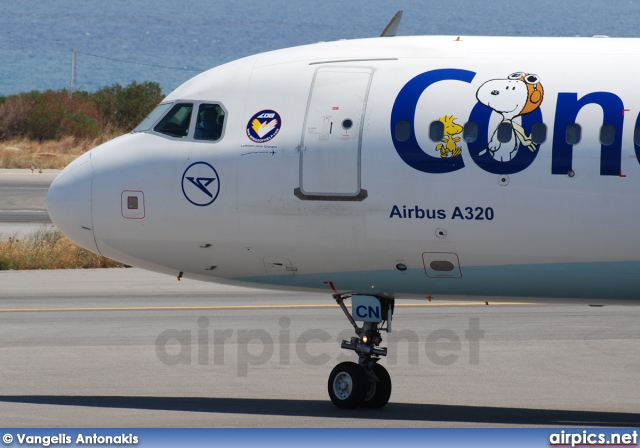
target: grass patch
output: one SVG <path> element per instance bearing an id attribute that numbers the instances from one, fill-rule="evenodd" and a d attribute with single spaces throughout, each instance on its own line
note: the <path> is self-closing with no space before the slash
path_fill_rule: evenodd
<path id="1" fill-rule="evenodd" d="M 126 265 L 93 253 L 79 246 L 58 231 L 49 229 L 42 229 L 25 236 L 19 235 L 5 236 L 0 233 L 0 270 L 66 269 L 78 269 L 126 267 Z"/>
<path id="2" fill-rule="evenodd" d="M 85 152 L 101 144 L 118 136 L 118 134 L 106 134 L 96 139 L 78 139 L 74 137 L 65 137 L 58 141 L 39 141 L 24 139 L 17 139 L 0 142 L 0 167 L 10 169 L 31 169 L 32 167 L 36 170 L 47 169 L 62 169 Z"/>

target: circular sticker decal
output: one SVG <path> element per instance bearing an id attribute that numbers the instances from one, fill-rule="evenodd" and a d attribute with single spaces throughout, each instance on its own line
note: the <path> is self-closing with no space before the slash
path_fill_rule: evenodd
<path id="1" fill-rule="evenodd" d="M 272 110 L 262 110 L 254 115 L 248 122 L 246 132 L 249 139 L 256 143 L 266 143 L 276 137 L 280 130 L 281 126 L 281 119 L 279 114 Z"/>
<path id="2" fill-rule="evenodd" d="M 214 202 L 218 196 L 220 188 L 220 184 L 217 171 L 209 164 L 205 162 L 195 162 L 186 169 L 182 177 L 182 190 L 186 199 L 193 204 L 199 206 L 207 206 Z"/>

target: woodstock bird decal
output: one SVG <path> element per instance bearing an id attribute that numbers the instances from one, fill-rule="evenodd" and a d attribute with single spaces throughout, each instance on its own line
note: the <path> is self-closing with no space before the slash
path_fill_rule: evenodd
<path id="1" fill-rule="evenodd" d="M 453 116 L 444 116 L 438 120 L 444 124 L 444 137 L 440 140 L 446 144 L 439 143 L 436 147 L 436 151 L 440 151 L 441 157 L 446 159 L 451 153 L 451 157 L 455 157 L 461 155 L 462 148 L 456 145 L 462 138 L 454 136 L 463 132 L 463 127 L 453 121 L 457 118 Z"/>

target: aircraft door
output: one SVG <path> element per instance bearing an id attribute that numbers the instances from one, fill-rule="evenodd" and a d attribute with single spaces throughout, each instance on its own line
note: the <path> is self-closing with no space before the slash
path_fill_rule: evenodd
<path id="1" fill-rule="evenodd" d="M 324 66 L 318 68 L 314 76 L 308 102 L 300 150 L 300 187 L 296 191 L 296 195 L 302 199 L 341 200 L 363 200 L 366 196 L 366 191 L 361 189 L 361 142 L 368 94 L 373 73 L 373 67 L 354 67 Z"/>

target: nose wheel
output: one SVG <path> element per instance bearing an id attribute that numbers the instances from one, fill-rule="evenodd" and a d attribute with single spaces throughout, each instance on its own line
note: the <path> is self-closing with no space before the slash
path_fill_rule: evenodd
<path id="1" fill-rule="evenodd" d="M 384 407 L 388 402 L 390 398 L 392 387 L 390 375 L 382 365 L 374 364 L 373 367 L 373 372 L 376 376 L 378 380 L 376 381 L 369 381 L 369 387 L 361 406 L 369 408 L 374 408 L 378 409 Z"/>
<path id="2" fill-rule="evenodd" d="M 390 331 L 390 325 L 394 301 L 390 299 L 379 299 L 382 309 L 382 319 L 387 322 L 387 328 L 380 328 L 380 322 L 364 322 L 362 327 L 358 326 L 344 304 L 344 299 L 348 297 L 343 295 L 334 295 L 335 299 L 349 320 L 358 336 L 352 338 L 349 342 L 343 339 L 341 347 L 345 349 L 354 350 L 358 355 L 359 359 L 358 363 L 350 362 L 343 362 L 334 367 L 329 377 L 328 384 L 328 391 L 331 401 L 338 407 L 344 409 L 353 409 L 358 407 L 375 408 L 383 408 L 388 402 L 391 394 L 392 386 L 390 377 L 386 369 L 378 363 L 381 356 L 386 356 L 387 348 L 378 348 L 382 340 L 380 330 Z"/>
<path id="3" fill-rule="evenodd" d="M 328 386 L 328 390 L 331 401 L 339 408 L 348 409 L 352 409 L 361 405 L 364 401 L 366 396 L 369 391 L 368 382 L 364 370 L 357 364 L 353 362 L 343 362 L 334 367 L 329 377 Z"/>

